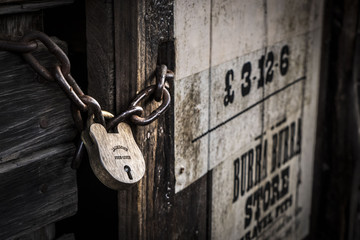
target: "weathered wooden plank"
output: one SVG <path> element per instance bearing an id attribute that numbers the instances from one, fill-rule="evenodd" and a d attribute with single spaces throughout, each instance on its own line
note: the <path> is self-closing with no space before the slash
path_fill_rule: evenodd
<path id="1" fill-rule="evenodd" d="M 329 67 L 329 61 L 325 61 L 325 59 L 330 59 L 331 19 L 332 12 L 331 5 L 331 1 L 325 1 L 324 7 L 323 26 L 322 33 L 323 41 L 321 50 L 322 54 L 321 58 L 322 59 L 320 70 L 321 68 L 319 87 L 323 91 L 319 91 L 318 106 L 317 131 L 316 132 L 316 144 L 314 156 L 314 170 L 313 174 L 315 181 L 313 181 L 311 217 L 310 220 L 310 235 L 305 239 L 325 239 L 321 237 L 322 233 L 319 229 L 321 222 L 321 216 L 323 216 L 323 201 L 322 197 L 325 190 L 323 183 L 325 179 L 324 178 L 323 171 L 325 171 L 323 161 L 328 158 L 328 154 L 326 143 L 330 133 L 328 130 L 328 117 L 326 112 L 327 96 L 329 89 L 328 83 L 329 73 L 328 69 Z"/>
<path id="2" fill-rule="evenodd" d="M 99 101 L 103 109 L 113 112 L 115 108 L 114 63 L 114 40 L 113 1 L 104 1 L 90 0 L 85 2 L 86 12 L 86 34 L 87 44 L 86 48 L 88 81 L 88 92 Z M 88 177 L 92 184 L 89 188 L 88 181 L 79 181 L 79 186 L 84 190 L 78 195 L 90 198 L 79 205 L 79 213 L 85 218 L 85 227 L 79 226 L 79 231 L 76 232 L 77 236 L 105 238 L 111 239 L 116 238 L 118 231 L 118 225 L 116 221 L 118 213 L 115 209 L 117 209 L 117 192 L 107 188 L 93 175 L 89 165 L 85 162 L 81 167 L 78 175 Z M 87 226 L 92 226 L 91 231 L 87 231 Z M 96 206 L 96 211 L 91 210 Z M 94 217 L 97 221 L 93 222 Z"/>
<path id="3" fill-rule="evenodd" d="M 102 97 L 104 106 L 116 106 L 116 112 L 119 113 L 127 108 L 137 91 L 155 82 L 152 78 L 156 65 L 162 63 L 167 64 L 170 68 L 174 68 L 173 29 L 173 1 L 150 2 L 140 1 L 113 1 L 111 6 L 110 2 L 88 1 L 87 9 L 88 59 L 88 68 L 95 73 L 89 72 L 89 90 Z M 207 201 L 207 177 L 204 177 L 180 195 L 175 196 L 173 140 L 173 112 L 169 109 L 165 116 L 148 126 L 144 127 L 132 126 L 136 133 L 136 139 L 145 156 L 146 166 L 146 175 L 139 184 L 125 191 L 119 191 L 119 239 L 174 239 L 180 236 L 184 238 L 192 238 L 198 236 L 205 237 L 207 233 L 206 225 Z M 148 104 L 146 111 L 149 112 L 156 108 L 157 104 Z M 114 51 L 115 58 L 107 56 L 108 51 Z M 105 43 L 97 40 L 107 35 Z M 114 92 L 113 87 L 117 88 L 115 95 L 116 103 L 113 102 Z M 159 51 L 162 56 L 159 60 Z M 104 72 L 108 73 L 106 79 Z"/>
<path id="4" fill-rule="evenodd" d="M 75 177 L 75 172 L 70 167 L 70 163 L 74 153 L 74 146 L 71 144 L 63 144 L 58 146 L 35 152 L 27 157 L 2 164 L 0 171 L 0 210 L 1 214 L 0 223 L 0 239 L 6 239 L 12 237 L 20 236 L 33 231 L 36 229 L 71 215 L 75 213 L 77 209 L 77 191 Z"/>
<path id="5" fill-rule="evenodd" d="M 114 50 L 115 56 L 114 60 L 115 68 L 115 88 L 115 106 L 117 114 L 128 109 L 129 100 L 135 95 L 137 89 L 134 83 L 138 75 L 137 66 L 139 65 L 136 57 L 139 53 L 140 45 L 142 43 L 138 37 L 139 31 L 137 30 L 138 24 L 137 25 L 138 13 L 137 2 L 123 1 L 114 1 L 114 21 L 113 25 L 114 31 Z"/>
<path id="6" fill-rule="evenodd" d="M 0 66 L 0 101 L 2 108 L 0 115 L 0 145 L 2 146 L 0 150 L 0 163 L 20 158 L 38 150 L 57 145 L 64 142 L 71 142 L 76 133 L 71 116 L 69 106 L 69 101 L 56 82 L 41 82 L 37 81 L 39 78 L 27 63 L 18 55 L 6 52 L 0 52 L 0 60 L 2 63 Z M 45 65 L 50 65 L 54 61 L 53 57 L 43 50 L 35 54 Z"/>
<path id="7" fill-rule="evenodd" d="M 12 40 L 16 40 L 23 36 L 24 32 L 32 30 L 39 30 L 43 28 L 42 18 L 40 14 L 32 13 L 24 13 L 24 14 L 2 15 L 0 15 L 0 38 L 3 39 Z"/>
<path id="8" fill-rule="evenodd" d="M 175 89 L 175 159 L 176 193 L 181 191 L 207 172 L 212 170 L 211 217 L 211 236 L 215 239 L 241 239 L 248 238 L 271 239 L 302 239 L 308 232 L 311 198 L 313 156 L 318 86 L 321 38 L 322 1 L 265 1 L 226 1 L 222 0 L 200 1 L 187 0 L 175 2 L 175 47 L 177 51 Z M 280 171 L 286 185 L 280 197 L 270 199 L 265 194 L 276 192 Z M 290 127 L 292 143 L 298 142 L 297 152 L 288 139 Z M 291 9 L 296 9 L 297 14 L 291 14 Z"/>
<path id="9" fill-rule="evenodd" d="M 207 224 L 206 220 L 207 208 L 207 190 L 208 186 L 207 175 L 180 194 L 175 195 L 174 166 L 174 144 L 173 140 L 174 126 L 174 113 L 171 108 L 165 115 L 150 125 L 143 127 L 136 127 L 136 139 L 143 152 L 146 163 L 146 174 L 139 184 L 129 191 L 119 191 L 119 237 L 126 239 L 204 239 L 207 235 Z M 115 32 L 120 40 L 115 43 L 120 45 L 115 55 L 125 56 L 125 60 L 121 60 L 118 70 L 120 76 L 127 76 L 127 78 L 119 78 L 116 82 L 117 94 L 117 110 L 125 109 L 127 103 L 135 94 L 135 89 L 139 90 L 154 82 L 152 76 L 157 64 L 167 64 L 170 69 L 174 69 L 173 28 L 173 1 L 163 1 L 155 2 L 138 1 L 132 4 L 121 2 L 115 3 L 115 25 L 124 26 L 124 31 Z M 156 108 L 157 104 L 149 104 L 146 109 L 147 113 Z M 170 88 L 173 96 L 173 85 L 170 81 Z M 130 96 L 122 93 L 130 91 Z"/>
<path id="10" fill-rule="evenodd" d="M 116 39 L 115 50 L 115 71 L 116 80 L 115 84 L 116 90 L 116 112 L 119 113 L 127 109 L 129 100 L 136 94 L 137 86 L 137 80 L 140 74 L 138 69 L 143 65 L 139 64 L 139 55 L 144 43 L 140 37 L 142 25 L 137 22 L 143 20 L 139 15 L 140 11 L 139 0 L 130 2 L 128 1 L 114 1 L 114 23 L 115 33 L 114 38 Z M 119 238 L 128 239 L 140 239 L 140 227 L 145 223 L 141 220 L 139 203 L 142 195 L 137 185 L 131 189 L 118 192 L 118 207 L 119 229 L 118 233 Z M 147 174 L 149 166 L 148 160 L 145 155 L 146 170 L 145 174 Z M 140 148 L 141 152 L 144 149 Z M 142 184 L 142 179 L 139 184 Z"/>
<path id="11" fill-rule="evenodd" d="M 42 9 L 50 8 L 65 5 L 71 4 L 75 1 L 73 0 L 38 0 L 34 1 L 14 0 L 1 0 L 0 3 L 0 15 L 9 14 L 19 13 L 30 12 L 38 11 Z"/>
<path id="12" fill-rule="evenodd" d="M 359 157 L 355 163 L 352 182 L 351 191 L 351 196 L 348 221 L 350 223 L 348 229 L 349 235 L 349 239 L 355 240 L 360 239 L 360 179 L 360 162 Z M 360 66 L 360 39 L 358 35 L 356 38 L 356 43 L 355 52 L 356 56 L 354 60 L 354 74 L 353 72 L 354 83 L 353 87 L 358 89 L 353 94 L 353 101 L 355 102 L 359 99 L 360 71 L 356 66 Z M 359 138 L 356 140 L 357 144 L 357 150 L 360 146 L 359 135 L 356 135 L 352 138 Z M 360 119 L 358 114 L 357 119 L 355 125 L 358 129 L 360 126 Z M 358 33 L 360 30 L 360 18 L 358 18 L 357 31 Z M 359 100 L 355 108 L 355 109 L 359 109 Z"/>
<path id="13" fill-rule="evenodd" d="M 73 234 L 67 234 L 63 235 L 60 237 L 55 240 L 75 240 L 75 235 Z"/>
<path id="14" fill-rule="evenodd" d="M 175 195 L 173 134 L 174 114 L 171 109 L 162 118 L 146 127 L 134 127 L 136 134 L 136 139 L 145 156 L 146 166 L 146 175 L 139 184 L 125 191 L 119 191 L 119 239 L 172 239 L 181 238 L 185 239 L 202 238 L 208 236 L 206 215 L 208 210 L 207 194 L 208 182 L 207 175 L 202 178 L 180 194 Z M 112 69 L 115 61 L 115 82 L 112 74 L 106 79 L 102 76 L 91 78 L 89 84 L 97 84 L 99 95 L 102 90 L 102 98 L 110 99 L 112 90 L 108 91 L 109 87 L 105 88 L 94 81 L 102 80 L 104 86 L 116 83 L 116 113 L 125 110 L 137 91 L 154 82 L 152 75 L 157 64 L 166 63 L 172 70 L 174 66 L 173 29 L 173 1 L 150 2 L 140 1 L 131 2 L 121 1 L 113 1 L 113 8 L 106 2 L 88 3 L 87 18 L 91 20 L 87 22 L 87 32 L 92 31 L 92 40 L 88 42 L 88 58 L 97 58 L 112 44 L 105 43 L 105 46 L 92 47 L 93 43 L 97 44 L 99 38 L 104 39 L 104 36 L 110 36 L 106 41 L 114 41 L 115 60 L 110 57 L 104 58 L 102 63 L 105 69 Z M 98 66 L 97 60 L 91 59 L 88 63 L 88 68 L 95 70 Z M 100 18 L 95 18 L 102 8 L 111 13 L 106 15 L 102 14 Z M 149 104 L 146 111 L 149 112 L 156 108 L 157 104 Z M 111 27 L 115 28 L 115 36 L 111 38 Z M 111 9 L 113 9 L 114 18 L 112 21 Z M 90 10 L 97 8 L 97 14 Z M 98 22 L 94 22 L 90 19 L 97 19 Z M 172 90 L 174 85 L 170 84 Z"/>
<path id="15" fill-rule="evenodd" d="M 69 109 L 69 101 L 66 96 L 55 82 L 44 82 L 19 55 L 7 52 L 0 51 L 0 100 L 2 108 L 0 115 L 0 178 L 2 182 L 0 189 L 0 210 L 1 214 L 0 229 L 0 238 L 4 239 L 17 237 L 35 239 L 53 239 L 53 237 L 46 233 L 48 224 L 74 214 L 77 209 L 77 192 L 75 172 L 70 168 L 70 162 L 74 153 L 74 147 L 71 142 L 76 133 Z M 29 13 L 25 14 L 0 16 L 1 39 L 18 39 L 27 31 L 34 29 L 38 30 L 42 28 L 42 19 L 40 14 Z M 33 54 L 46 66 L 53 66 L 55 59 L 40 45 L 39 51 Z M 64 42 L 54 39 L 62 48 L 66 49 Z"/>
<path id="16" fill-rule="evenodd" d="M 53 223 L 48 225 L 47 225 L 31 233 L 25 235 L 18 238 L 15 239 L 17 240 L 54 240 L 55 238 L 55 224 Z"/>
<path id="17" fill-rule="evenodd" d="M 356 48 L 356 42 L 358 38 L 359 8 L 360 1 L 356 0 L 336 1 L 328 1 L 328 18 L 329 30 L 328 37 L 329 51 L 324 59 L 328 65 L 323 71 L 326 71 L 325 85 L 322 90 L 326 90 L 325 96 L 322 96 L 323 105 L 322 110 L 323 116 L 319 119 L 323 125 L 318 134 L 322 139 L 318 144 L 317 156 L 322 156 L 318 163 L 321 168 L 321 188 L 313 188 L 321 192 L 316 197 L 320 199 L 312 202 L 318 203 L 314 207 L 315 218 L 313 220 L 314 239 L 357 239 L 355 229 L 359 229 L 354 212 L 358 211 L 358 203 L 356 197 L 358 170 L 360 156 L 359 147 L 360 142 L 359 127 L 359 100 L 357 91 L 358 83 L 358 52 Z"/>
<path id="18" fill-rule="evenodd" d="M 112 1 L 101 1 L 91 0 L 86 2 L 86 26 L 87 48 L 88 81 L 88 91 L 91 96 L 98 100 L 103 109 L 113 112 L 114 110 L 114 55 L 113 24 L 113 14 Z"/>
<path id="19" fill-rule="evenodd" d="M 171 239 L 211 239 L 210 225 L 211 213 L 209 207 L 211 196 L 208 191 L 212 188 L 209 185 L 211 178 L 210 172 L 186 189 L 175 195 L 173 206 L 173 213 L 171 221 L 161 227 L 165 227 L 171 230 Z M 161 228 L 157 228 L 157 236 L 159 236 L 161 232 Z M 163 239 L 167 239 L 166 235 L 160 237 Z"/>

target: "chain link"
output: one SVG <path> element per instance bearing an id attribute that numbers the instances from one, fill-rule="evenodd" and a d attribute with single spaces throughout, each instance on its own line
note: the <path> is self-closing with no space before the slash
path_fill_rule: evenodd
<path id="1" fill-rule="evenodd" d="M 155 120 L 169 107 L 171 99 L 170 95 L 167 89 L 164 87 L 162 93 L 163 91 L 163 95 L 162 104 L 147 116 L 146 117 L 142 117 L 136 114 L 131 116 L 131 121 L 136 124 L 139 125 L 145 125 L 149 124 Z M 130 105 L 130 108 L 133 108 L 138 105 L 140 101 L 148 99 L 151 96 L 156 94 L 157 86 L 153 85 L 151 85 L 140 92 L 133 101 Z"/>
<path id="2" fill-rule="evenodd" d="M 0 40 L 0 49 L 1 49 L 12 52 L 21 53 L 26 53 L 34 51 L 38 48 L 38 46 L 36 42 L 16 42 Z"/>
<path id="3" fill-rule="evenodd" d="M 174 76 L 174 74 L 172 71 L 168 70 L 166 65 L 161 65 L 161 66 L 157 68 L 156 76 L 157 78 L 157 86 L 156 90 L 154 94 L 154 99 L 158 102 L 160 102 L 162 100 L 165 84 L 165 80 L 171 78 L 171 80 Z"/>
<path id="4" fill-rule="evenodd" d="M 61 70 L 60 66 L 57 65 L 55 68 L 54 72 L 54 76 L 57 81 L 57 82 L 62 89 L 68 97 L 72 102 L 74 104 L 82 111 L 85 112 L 89 109 L 88 108 L 87 104 L 80 98 L 85 95 L 84 94 L 78 95 L 74 90 L 73 86 L 71 86 L 65 78 Z"/>
<path id="5" fill-rule="evenodd" d="M 115 127 L 121 122 L 128 120 L 137 125 L 146 125 L 151 123 L 167 110 L 170 105 L 171 99 L 169 91 L 165 87 L 166 80 L 174 78 L 174 74 L 164 64 L 157 68 L 156 77 L 156 85 L 151 85 L 139 92 L 131 103 L 128 109 L 114 118 L 112 114 L 102 110 L 100 105 L 97 100 L 83 92 L 71 75 L 71 65 L 67 56 L 64 52 L 49 36 L 42 32 L 36 31 L 32 31 L 25 34 L 20 41 L 10 41 L 0 40 L 0 50 L 21 53 L 23 57 L 28 63 L 40 76 L 49 81 L 55 80 L 71 101 L 71 111 L 74 122 L 77 128 L 80 132 L 84 130 L 84 123 L 81 112 L 88 112 L 88 118 L 94 116 L 94 121 L 103 125 L 109 131 Z M 47 48 L 48 52 L 54 55 L 58 62 L 52 71 L 45 67 L 34 57 L 33 52 L 37 50 L 39 46 L 38 42 L 41 43 Z M 151 98 L 158 102 L 162 101 L 161 105 L 147 116 L 142 116 L 145 110 L 138 104 L 142 101 Z M 73 169 L 79 166 L 84 147 L 82 142 L 81 142 L 72 165 Z M 113 118 L 106 124 L 104 116 L 104 112 L 107 117 L 112 116 Z"/>
<path id="6" fill-rule="evenodd" d="M 20 42 L 27 43 L 37 40 L 44 44 L 48 51 L 54 55 L 55 55 L 60 64 L 62 73 L 66 78 L 70 71 L 70 62 L 67 56 L 63 51 L 50 37 L 45 34 L 41 32 L 35 31 L 31 31 L 24 35 Z M 53 80 L 52 74 L 33 56 L 31 52 L 23 53 L 24 59 L 28 62 L 35 71 L 47 80 Z"/>

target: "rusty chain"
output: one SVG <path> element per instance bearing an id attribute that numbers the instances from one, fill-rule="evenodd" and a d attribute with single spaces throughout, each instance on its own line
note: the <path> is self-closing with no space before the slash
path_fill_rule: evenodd
<path id="1" fill-rule="evenodd" d="M 56 81 L 60 87 L 71 101 L 71 112 L 75 125 L 80 132 L 84 130 L 84 123 L 81 112 L 87 112 L 89 117 L 94 116 L 94 122 L 100 123 L 109 131 L 115 127 L 121 122 L 128 120 L 137 125 L 145 125 L 149 124 L 155 120 L 168 109 L 171 99 L 169 91 L 165 88 L 166 80 L 174 78 L 174 73 L 164 65 L 159 66 L 156 73 L 156 85 L 149 86 L 139 92 L 131 103 L 126 111 L 114 117 L 111 113 L 102 110 L 100 105 L 97 100 L 90 96 L 85 94 L 78 85 L 76 81 L 71 75 L 71 65 L 67 56 L 64 52 L 49 36 L 42 32 L 36 31 L 27 32 L 20 41 L 10 41 L 0 40 L 0 50 L 5 51 L 20 53 L 27 62 L 35 71 L 39 75 L 46 80 L 51 81 Z M 55 56 L 58 62 L 54 67 L 53 71 L 49 71 L 49 69 L 44 66 L 34 57 L 33 52 L 39 48 L 39 43 L 43 44 L 49 52 Z M 161 105 L 147 116 L 141 116 L 145 113 L 143 109 L 139 104 L 140 102 L 151 97 L 158 102 L 162 101 Z M 84 146 L 81 142 L 72 164 L 72 168 L 78 168 L 83 154 Z M 104 118 L 111 118 L 107 123 Z"/>

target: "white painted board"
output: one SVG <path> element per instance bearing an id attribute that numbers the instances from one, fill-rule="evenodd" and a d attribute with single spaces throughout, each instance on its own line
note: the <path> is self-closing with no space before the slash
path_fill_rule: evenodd
<path id="1" fill-rule="evenodd" d="M 308 233 L 311 204 L 312 179 L 319 84 L 323 1 L 271 0 L 187 0 L 175 1 L 174 12 L 176 51 L 175 110 L 175 157 L 176 193 L 182 190 L 210 171 L 212 171 L 212 205 L 211 220 L 212 238 L 218 239 L 302 239 Z"/>

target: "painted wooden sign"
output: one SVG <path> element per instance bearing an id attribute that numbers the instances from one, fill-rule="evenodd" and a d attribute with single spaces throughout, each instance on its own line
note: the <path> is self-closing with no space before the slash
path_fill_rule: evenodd
<path id="1" fill-rule="evenodd" d="M 308 233 L 311 202 L 312 178 L 314 155 L 321 45 L 321 32 L 323 1 L 269 0 L 235 0 L 229 1 L 221 0 L 175 1 L 176 74 L 175 87 L 175 158 L 176 192 L 180 191 L 210 171 L 212 171 L 212 203 L 211 220 L 212 238 L 217 239 L 301 239 Z"/>

